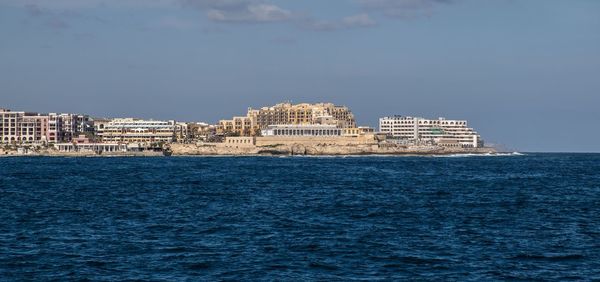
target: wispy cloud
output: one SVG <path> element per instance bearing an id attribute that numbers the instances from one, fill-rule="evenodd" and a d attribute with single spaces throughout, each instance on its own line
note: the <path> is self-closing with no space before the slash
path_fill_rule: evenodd
<path id="1" fill-rule="evenodd" d="M 288 10 L 267 2 L 262 1 L 238 0 L 180 0 L 183 6 L 196 8 L 204 12 L 209 20 L 219 22 L 244 23 L 259 23 L 280 22 L 292 20 L 294 16 L 292 12 Z"/>
<path id="2" fill-rule="evenodd" d="M 306 26 L 310 29 L 318 31 L 332 31 L 344 29 L 373 27 L 376 26 L 376 21 L 371 18 L 368 14 L 363 13 L 346 17 L 339 20 L 315 20 L 311 19 L 306 21 L 305 22 L 304 26 Z"/>
<path id="3" fill-rule="evenodd" d="M 291 12 L 274 5 L 264 4 L 258 4 L 254 5 L 251 5 L 242 10 L 234 11 L 227 11 L 215 9 L 212 9 L 207 12 L 208 19 L 221 22 L 243 22 L 256 23 L 277 22 L 290 20 L 294 17 Z"/>
<path id="4" fill-rule="evenodd" d="M 455 0 L 357 0 L 360 6 L 367 11 L 379 12 L 389 17 L 405 19 L 414 18 L 424 16 L 430 16 L 432 13 L 436 5 L 443 4 L 449 4 L 455 2 Z"/>
<path id="5" fill-rule="evenodd" d="M 414 7 L 424 7 L 434 2 L 445 2 L 451 0 L 355 0 L 364 12 L 337 19 L 327 19 L 313 18 L 309 12 L 303 12 L 295 11 L 279 5 L 274 0 L 117 0 L 5 0 L 8 4 L 18 5 L 27 9 L 27 13 L 32 17 L 46 17 L 46 24 L 53 28 L 69 28 L 70 17 L 64 16 L 65 11 L 78 11 L 102 7 L 131 8 L 135 9 L 158 8 L 174 12 L 178 9 L 191 9 L 199 11 L 204 18 L 212 23 L 247 24 L 274 23 L 285 23 L 305 29 L 317 31 L 332 31 L 373 27 L 377 25 L 376 21 L 370 15 L 370 11 L 379 12 L 391 9 L 391 14 L 399 13 L 397 9 L 419 9 Z M 166 16 L 148 25 L 150 27 L 159 27 L 181 29 L 201 28 L 201 21 L 185 20 L 177 16 Z"/>

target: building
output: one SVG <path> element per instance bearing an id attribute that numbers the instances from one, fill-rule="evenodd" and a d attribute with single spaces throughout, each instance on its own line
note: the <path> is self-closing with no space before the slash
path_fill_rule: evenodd
<path id="1" fill-rule="evenodd" d="M 0 143 L 6 144 L 37 143 L 42 143 L 47 141 L 48 125 L 48 116 L 41 115 L 37 113 L 31 113 L 20 111 L 15 112 L 5 109 L 0 109 Z"/>
<path id="2" fill-rule="evenodd" d="M 53 145 L 58 151 L 63 152 L 92 152 L 97 153 L 108 152 L 112 153 L 117 152 L 127 152 L 129 147 L 125 144 L 113 143 L 58 143 Z"/>
<path id="3" fill-rule="evenodd" d="M 190 139 L 188 127 L 188 124 L 184 122 L 175 122 L 175 142 L 181 143 L 185 143 L 189 141 Z"/>
<path id="4" fill-rule="evenodd" d="M 226 137 L 223 143 L 222 142 L 222 146 L 226 147 L 235 148 L 251 148 L 255 146 L 256 142 L 256 138 L 254 137 Z"/>
<path id="5" fill-rule="evenodd" d="M 341 136 L 343 130 L 339 128 L 334 125 L 301 125 L 293 124 L 291 125 L 271 125 L 267 127 L 267 129 L 262 130 L 262 136 L 287 136 L 285 137 L 294 136 L 326 136 L 330 137 L 335 136 Z"/>
<path id="6" fill-rule="evenodd" d="M 249 109 L 248 116 L 252 118 L 260 129 L 264 129 L 270 125 L 294 124 L 299 125 L 316 124 L 320 124 L 322 119 L 327 119 L 340 128 L 356 126 L 354 116 L 350 110 L 344 106 L 337 106 L 331 103 L 318 103 L 314 104 L 304 103 L 299 104 L 281 103 L 270 107 L 264 107 L 257 110 Z"/>
<path id="7" fill-rule="evenodd" d="M 374 129 L 370 127 L 364 126 L 358 126 L 360 127 L 352 128 L 344 128 L 342 131 L 342 136 L 355 137 L 361 136 L 369 134 L 374 134 Z"/>
<path id="8" fill-rule="evenodd" d="M 402 116 L 393 116 L 391 117 L 384 117 L 379 119 L 379 124 L 380 132 L 389 134 L 400 139 L 434 143 L 442 146 L 457 147 L 483 147 L 483 141 L 477 132 L 467 126 L 467 120 L 447 120 L 444 118 L 439 118 L 435 120 L 416 117 Z"/>
<path id="9" fill-rule="evenodd" d="M 240 117 L 235 117 L 230 120 L 223 120 L 219 121 L 218 132 L 223 134 L 230 133 L 234 133 L 243 136 L 252 136 L 260 134 L 262 130 L 266 129 L 272 125 L 313 125 L 318 124 L 329 125 L 333 125 L 339 128 L 356 127 L 355 118 L 351 111 L 346 106 L 337 106 L 331 103 L 317 103 L 313 104 L 305 103 L 297 104 L 285 103 L 281 103 L 270 107 L 265 107 L 258 109 L 249 108 L 246 116 Z"/>
<path id="10" fill-rule="evenodd" d="M 195 122 L 193 123 L 188 123 L 188 134 L 190 139 L 196 141 L 206 141 L 216 134 L 216 126 L 201 122 Z"/>
<path id="11" fill-rule="evenodd" d="M 48 113 L 48 131 L 47 138 L 49 143 L 70 142 L 81 134 L 92 134 L 94 131 L 93 119 L 92 121 L 89 116 L 85 115 L 64 113 Z"/>
<path id="12" fill-rule="evenodd" d="M 174 120 L 166 121 L 145 120 L 129 118 L 120 118 L 118 119 L 114 119 L 104 125 L 103 131 L 102 142 L 109 142 L 136 143 L 154 143 L 161 142 L 170 143 L 175 141 L 176 135 L 176 124 Z"/>
<path id="13" fill-rule="evenodd" d="M 94 136 L 96 140 L 101 142 L 103 138 L 105 126 L 111 122 L 112 121 L 111 119 L 103 118 L 93 118 L 94 134 Z"/>
<path id="14" fill-rule="evenodd" d="M 255 120 L 251 117 L 234 117 L 230 120 L 220 120 L 217 129 L 217 134 L 230 134 L 242 136 L 251 136 L 256 135 L 257 130 L 260 130 L 256 124 Z"/>

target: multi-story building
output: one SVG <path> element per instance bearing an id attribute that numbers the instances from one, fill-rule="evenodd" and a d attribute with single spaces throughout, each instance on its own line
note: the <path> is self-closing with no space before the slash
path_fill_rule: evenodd
<path id="1" fill-rule="evenodd" d="M 185 143 L 189 141 L 190 139 L 189 133 L 188 124 L 184 122 L 176 122 L 175 125 L 175 141 L 179 143 Z"/>
<path id="2" fill-rule="evenodd" d="M 101 142 L 103 138 L 105 126 L 109 123 L 110 123 L 111 119 L 103 118 L 93 118 L 92 123 L 93 123 L 95 140 Z"/>
<path id="3" fill-rule="evenodd" d="M 393 116 L 391 117 L 384 117 L 379 119 L 379 124 L 380 132 L 388 134 L 401 139 L 419 141 L 430 142 L 441 145 L 448 146 L 473 147 L 483 147 L 483 140 L 473 128 L 468 128 L 466 120 L 447 120 L 444 118 L 439 118 L 435 120 L 416 117 L 402 116 Z"/>
<path id="4" fill-rule="evenodd" d="M 169 143 L 174 141 L 176 137 L 176 122 L 172 120 L 166 121 L 145 120 L 129 118 L 121 118 L 115 119 L 105 124 L 103 134 L 102 141 L 105 142 L 141 143 L 147 143 L 164 142 Z"/>
<path id="5" fill-rule="evenodd" d="M 234 117 L 230 120 L 220 120 L 217 128 L 217 132 L 221 134 L 226 134 L 230 133 L 242 136 L 251 136 L 255 135 L 258 128 L 255 122 L 252 117 Z"/>
<path id="6" fill-rule="evenodd" d="M 5 109 L 0 109 L 0 143 L 8 144 L 13 143 L 37 143 L 46 142 L 48 126 L 48 116 L 41 115 L 36 113 L 30 113 L 21 111 L 15 112 Z"/>
<path id="7" fill-rule="evenodd" d="M 235 117 L 230 120 L 220 120 L 218 128 L 219 133 L 224 133 L 233 132 L 245 136 L 251 136 L 259 134 L 261 130 L 267 129 L 271 125 L 308 125 L 319 124 L 334 125 L 339 128 L 351 128 L 356 126 L 354 116 L 350 110 L 344 106 L 337 106 L 331 103 L 318 103 L 314 104 L 304 103 L 299 104 L 281 103 L 270 107 L 265 107 L 258 109 L 249 108 L 246 116 L 242 117 Z"/>
<path id="8" fill-rule="evenodd" d="M 47 138 L 49 143 L 70 142 L 81 134 L 92 133 L 94 132 L 93 120 L 91 120 L 89 116 L 85 115 L 62 113 L 50 113 L 48 116 L 48 131 Z"/>

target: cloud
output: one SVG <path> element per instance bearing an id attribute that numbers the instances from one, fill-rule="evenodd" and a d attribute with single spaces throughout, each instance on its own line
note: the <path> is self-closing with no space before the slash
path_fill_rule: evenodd
<path id="1" fill-rule="evenodd" d="M 310 20 L 306 21 L 305 25 L 310 29 L 318 31 L 332 31 L 345 29 L 375 27 L 377 23 L 367 14 L 359 14 L 341 18 L 343 19 L 335 21 L 327 20 Z"/>
<path id="2" fill-rule="evenodd" d="M 104 6 L 125 7 L 167 7 L 172 6 L 179 0 L 104 0 L 1 0 L 2 3 L 10 6 L 19 7 L 25 5 L 35 5 L 43 9 L 55 10 L 74 9 L 85 9 L 96 8 Z"/>
<path id="3" fill-rule="evenodd" d="M 220 22 L 242 22 L 255 23 L 278 22 L 290 20 L 294 17 L 291 12 L 274 5 L 264 4 L 252 4 L 241 10 L 229 11 L 216 9 L 212 9 L 207 12 L 208 19 Z"/>
<path id="4" fill-rule="evenodd" d="M 366 10 L 380 12 L 389 17 L 406 19 L 409 18 L 414 18 L 424 16 L 430 16 L 436 5 L 443 4 L 449 4 L 455 2 L 455 0 L 358 0 L 358 3 Z"/>
<path id="5" fill-rule="evenodd" d="M 292 12 L 275 5 L 263 1 L 247 0 L 181 0 L 183 7 L 193 7 L 205 11 L 208 19 L 216 22 L 249 23 L 258 23 L 279 22 L 291 20 L 295 17 Z"/>
<path id="6" fill-rule="evenodd" d="M 170 9 L 191 9 L 200 11 L 206 19 L 214 23 L 250 24 L 265 23 L 286 23 L 310 30 L 321 31 L 331 31 L 348 29 L 372 27 L 377 25 L 367 12 L 357 14 L 338 19 L 314 19 L 309 14 L 290 10 L 275 4 L 273 0 L 117 0 L 3 0 L 10 4 L 27 8 L 28 14 L 32 17 L 46 18 L 47 26 L 54 28 L 69 28 L 68 20 L 73 20 L 64 11 L 78 11 L 105 7 L 141 9 L 154 9 L 167 10 L 171 13 L 175 11 Z M 390 7 L 394 8 L 397 1 L 407 5 L 411 2 L 450 1 L 444 0 L 354 0 L 359 2 L 362 8 L 377 11 Z M 151 24 L 150 27 L 157 27 L 181 29 L 187 29 L 200 27 L 201 23 L 181 19 L 177 17 L 163 17 Z"/>

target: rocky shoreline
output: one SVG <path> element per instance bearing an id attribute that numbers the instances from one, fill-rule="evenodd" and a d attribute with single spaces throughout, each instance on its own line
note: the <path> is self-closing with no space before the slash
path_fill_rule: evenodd
<path id="1" fill-rule="evenodd" d="M 493 148 L 450 148 L 439 146 L 383 146 L 375 144 L 371 145 L 366 144 L 362 145 L 327 145 L 323 144 L 309 145 L 297 144 L 262 146 L 234 147 L 225 147 L 206 144 L 172 144 L 167 146 L 163 152 L 115 152 L 98 154 L 98 153 L 88 151 L 84 152 L 61 152 L 52 148 L 43 148 L 24 150 L 13 149 L 13 150 L 0 149 L 0 156 L 34 156 L 57 157 L 152 157 L 168 155 L 177 156 L 291 156 L 295 155 L 318 156 L 354 156 L 377 155 L 438 155 L 461 154 L 493 154 L 498 152 Z"/>
<path id="2" fill-rule="evenodd" d="M 296 155 L 319 156 L 336 156 L 385 155 L 437 155 L 460 154 L 489 154 L 496 153 L 496 150 L 492 148 L 450 148 L 438 146 L 381 146 L 376 144 L 372 145 L 365 144 L 363 145 L 307 145 L 299 144 L 283 145 L 261 146 L 241 147 L 237 148 L 233 147 L 220 147 L 208 145 L 172 144 L 169 148 L 174 156 L 194 156 L 227 155 L 237 156 L 252 155 Z"/>

